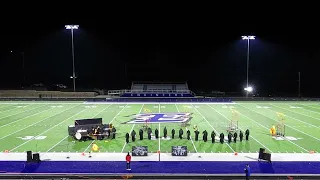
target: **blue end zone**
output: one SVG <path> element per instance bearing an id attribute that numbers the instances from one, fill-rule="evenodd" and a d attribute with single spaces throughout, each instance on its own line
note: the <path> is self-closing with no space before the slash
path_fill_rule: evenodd
<path id="1" fill-rule="evenodd" d="M 132 170 L 131 173 L 144 173 L 181 174 L 240 174 L 244 173 L 244 168 L 246 164 L 250 164 L 252 174 L 320 174 L 320 162 L 275 162 L 271 163 L 263 162 L 193 162 L 181 162 L 177 161 L 173 162 L 162 161 L 158 162 L 132 162 L 131 166 Z M 118 173 L 129 173 L 125 168 L 126 166 L 125 162 L 83 161 L 45 161 L 38 164 L 32 164 L 34 163 L 27 164 L 26 162 L 18 161 L 0 161 L 0 173 L 109 173 L 113 174 Z"/>

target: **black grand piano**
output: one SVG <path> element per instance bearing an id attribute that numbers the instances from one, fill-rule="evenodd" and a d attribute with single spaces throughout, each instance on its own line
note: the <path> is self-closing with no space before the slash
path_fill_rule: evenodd
<path id="1" fill-rule="evenodd" d="M 86 140 L 102 140 L 106 138 L 112 137 L 112 136 L 115 132 L 115 130 L 112 125 L 113 124 L 103 124 L 102 122 L 102 118 L 95 118 L 91 119 L 85 119 L 75 120 L 75 124 L 68 127 L 68 131 L 69 135 L 80 141 L 81 140 L 85 141 Z"/>

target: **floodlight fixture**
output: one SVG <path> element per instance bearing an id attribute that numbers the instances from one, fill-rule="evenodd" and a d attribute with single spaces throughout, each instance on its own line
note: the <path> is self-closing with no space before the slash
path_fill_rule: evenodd
<path id="1" fill-rule="evenodd" d="M 248 92 L 252 92 L 253 91 L 253 87 L 247 87 L 243 89 Z"/>
<path id="2" fill-rule="evenodd" d="M 249 35 L 245 36 L 242 36 L 242 40 L 254 40 L 255 38 L 255 36 Z"/>
<path id="3" fill-rule="evenodd" d="M 79 29 L 79 25 L 65 25 L 65 28 L 68 29 Z"/>

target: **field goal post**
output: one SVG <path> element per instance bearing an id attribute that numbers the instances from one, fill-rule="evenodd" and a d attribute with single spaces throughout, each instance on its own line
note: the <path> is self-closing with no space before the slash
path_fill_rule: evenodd
<path id="1" fill-rule="evenodd" d="M 190 118 L 188 121 L 184 122 L 183 121 L 180 125 L 182 128 L 190 126 L 192 124 L 189 124 Z M 192 106 L 184 106 L 183 108 L 183 112 L 186 113 L 191 113 L 189 112 L 191 107 Z M 185 118 L 186 118 L 186 116 L 182 117 Z"/>
<path id="2" fill-rule="evenodd" d="M 150 119 L 148 119 L 144 121 L 143 128 L 146 132 L 150 126 Z"/>
<path id="3" fill-rule="evenodd" d="M 150 126 L 150 120 L 152 119 L 146 119 L 143 124 L 142 127 L 143 130 L 146 131 L 147 131 Z M 151 113 L 151 110 L 147 108 L 144 108 L 144 114 L 148 114 Z"/>
<path id="4" fill-rule="evenodd" d="M 231 120 L 227 130 L 229 132 L 236 132 L 238 130 L 239 116 L 239 112 L 236 110 L 232 108 L 231 109 L 232 116 L 231 114 Z"/>
<path id="5" fill-rule="evenodd" d="M 285 135 L 285 115 L 282 113 L 277 112 L 278 119 L 279 119 L 277 124 L 276 125 L 276 136 L 280 137 L 280 136 L 284 137 Z"/>

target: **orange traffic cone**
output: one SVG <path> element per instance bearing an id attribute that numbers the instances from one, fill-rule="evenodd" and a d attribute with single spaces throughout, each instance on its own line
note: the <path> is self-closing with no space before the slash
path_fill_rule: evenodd
<path id="1" fill-rule="evenodd" d="M 236 152 L 233 154 L 237 156 L 239 154 Z"/>
<path id="2" fill-rule="evenodd" d="M 82 156 L 85 156 L 85 153 L 83 151 Z"/>

